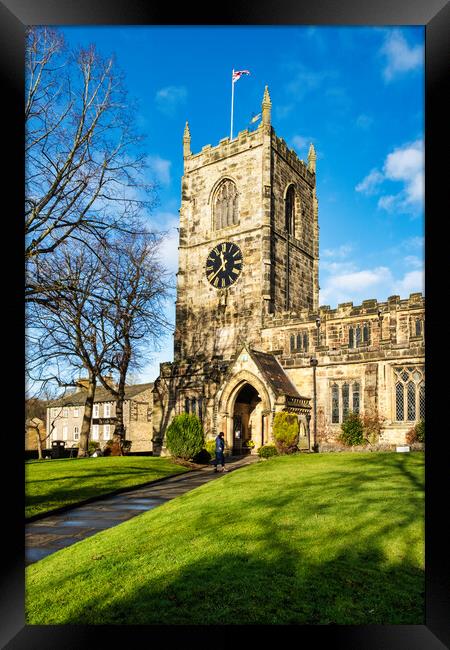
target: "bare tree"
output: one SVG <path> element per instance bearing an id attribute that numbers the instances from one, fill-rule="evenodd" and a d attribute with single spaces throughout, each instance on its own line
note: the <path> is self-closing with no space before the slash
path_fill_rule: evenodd
<path id="1" fill-rule="evenodd" d="M 54 380 L 60 387 L 77 386 L 81 371 L 87 373 L 89 380 L 80 437 L 79 456 L 87 456 L 94 397 L 98 378 L 104 371 L 105 356 L 115 341 L 111 338 L 103 287 L 105 270 L 99 255 L 95 255 L 89 247 L 68 245 L 65 241 L 52 256 L 48 256 L 41 264 L 43 304 L 31 304 L 33 327 L 28 330 L 28 356 L 27 371 L 30 379 L 37 382 Z"/>
<path id="2" fill-rule="evenodd" d="M 123 407 L 127 374 L 130 368 L 139 368 L 141 355 L 152 346 L 157 346 L 160 338 L 171 326 L 164 314 L 165 301 L 170 293 L 168 274 L 159 259 L 159 248 L 164 234 L 142 233 L 128 236 L 112 246 L 108 253 L 105 286 L 106 311 L 110 332 L 110 339 L 115 341 L 106 354 L 104 359 L 109 358 L 110 368 L 118 377 L 117 388 L 112 387 L 100 376 L 100 382 L 112 393 L 116 400 L 116 424 L 113 436 L 112 454 L 120 454 L 124 437 Z"/>
<path id="3" fill-rule="evenodd" d="M 102 241 L 114 230 L 128 231 L 135 216 L 153 204 L 153 185 L 145 180 L 145 156 L 138 148 L 143 139 L 134 131 L 132 107 L 126 95 L 123 77 L 118 70 L 113 58 L 104 59 L 96 51 L 94 46 L 76 51 L 68 50 L 60 33 L 47 27 L 31 27 L 27 30 L 25 115 L 26 121 L 26 196 L 25 202 L 26 246 L 26 301 L 43 301 L 40 262 L 42 257 L 53 253 L 63 242 L 87 237 Z"/>

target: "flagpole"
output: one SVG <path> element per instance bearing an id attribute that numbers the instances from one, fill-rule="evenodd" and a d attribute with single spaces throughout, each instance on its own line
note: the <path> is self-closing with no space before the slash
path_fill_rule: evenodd
<path id="1" fill-rule="evenodd" d="M 231 105 L 231 122 L 230 137 L 230 141 L 232 141 L 233 137 L 233 120 L 234 100 L 234 83 L 233 79 L 234 73 L 234 68 L 232 71 L 232 86 Z"/>

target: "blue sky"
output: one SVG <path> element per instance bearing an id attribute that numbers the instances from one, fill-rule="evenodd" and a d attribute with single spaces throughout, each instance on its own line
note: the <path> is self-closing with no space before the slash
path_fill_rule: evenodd
<path id="1" fill-rule="evenodd" d="M 124 71 L 129 95 L 139 102 L 135 117 L 139 130 L 146 135 L 151 174 L 158 183 L 158 205 L 150 217 L 155 226 L 170 232 L 164 249 L 165 261 L 174 274 L 177 266 L 177 231 L 182 169 L 182 139 L 185 121 L 189 120 L 192 152 L 197 153 L 205 144 L 215 145 L 230 132 L 231 71 L 246 69 L 251 73 L 235 83 L 234 135 L 248 127 L 252 115 L 260 112 L 264 86 L 268 84 L 272 102 L 272 123 L 277 133 L 305 160 L 311 141 L 317 150 L 317 187 L 320 234 L 320 304 L 334 306 L 351 300 L 355 305 L 368 298 L 383 300 L 394 293 L 404 298 L 417 291 L 424 291 L 423 143 L 424 139 L 424 27 L 329 27 L 325 26 L 229 27 L 86 26 L 62 28 L 69 45 L 94 44 L 103 55 L 115 54 L 118 66 Z M 159 374 L 159 361 L 172 361 L 172 339 L 170 335 L 135 380 L 152 382 Z M 168 314 L 173 318 L 173 306 L 168 306 Z"/>

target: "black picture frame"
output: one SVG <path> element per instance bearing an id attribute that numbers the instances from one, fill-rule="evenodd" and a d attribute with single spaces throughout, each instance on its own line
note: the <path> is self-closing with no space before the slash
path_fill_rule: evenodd
<path id="1" fill-rule="evenodd" d="M 3 350 L 13 350 L 12 362 L 3 361 L 8 391 L 4 393 L 3 448 L 4 462 L 2 500 L 3 525 L 2 586 L 0 593 L 0 645 L 7 648 L 77 648 L 105 645 L 109 639 L 128 647 L 181 641 L 189 645 L 222 645 L 239 642 L 245 629 L 239 626 L 201 631 L 197 629 L 120 626 L 24 626 L 24 541 L 23 537 L 24 481 L 22 423 L 11 414 L 23 413 L 23 395 L 25 360 L 23 349 L 24 318 L 23 313 L 23 232 L 18 215 L 23 213 L 24 166 L 22 113 L 24 77 L 23 52 L 25 26 L 31 24 L 67 25 L 73 24 L 248 25 L 268 24 L 355 25 L 424 25 L 426 38 L 426 151 L 425 155 L 426 183 L 425 205 L 427 326 L 426 360 L 427 382 L 426 507 L 426 624 L 413 626 L 307 626 L 250 628 L 252 645 L 260 639 L 275 643 L 288 634 L 294 644 L 326 644 L 334 648 L 432 650 L 450 647 L 448 559 L 449 535 L 447 528 L 448 510 L 445 487 L 448 483 L 448 469 L 444 406 L 447 400 L 436 367 L 443 363 L 446 323 L 443 314 L 448 292 L 442 292 L 440 279 L 448 277 L 442 266 L 447 257 L 440 231 L 448 214 L 447 175 L 448 164 L 440 155 L 442 150 L 447 157 L 448 147 L 444 144 L 448 126 L 449 107 L 443 98 L 448 79 L 450 6 L 443 0 L 364 0 L 266 1 L 220 5 L 220 19 L 204 5 L 194 8 L 189 2 L 177 8 L 160 3 L 156 6 L 143 0 L 79 0 L 75 2 L 60 0 L 0 0 L 0 62 L 4 116 L 2 133 L 12 141 L 3 150 L 5 165 L 2 179 L 10 209 L 4 211 L 4 261 L 3 284 L 5 291 L 3 320 L 8 326 Z"/>

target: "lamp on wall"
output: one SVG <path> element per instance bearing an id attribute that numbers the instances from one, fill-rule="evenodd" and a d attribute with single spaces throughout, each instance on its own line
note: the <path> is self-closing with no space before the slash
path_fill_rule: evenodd
<path id="1" fill-rule="evenodd" d="M 320 317 L 317 317 L 315 321 L 317 329 L 317 347 L 321 346 L 320 345 L 320 331 L 321 321 Z"/>
<path id="2" fill-rule="evenodd" d="M 313 433 L 313 439 L 314 441 L 313 446 L 313 450 L 316 454 L 318 452 L 317 435 L 317 403 L 316 380 L 316 368 L 318 364 L 317 358 L 311 357 L 310 360 L 310 365 L 313 369 L 313 412 L 314 416 Z M 321 320 L 317 318 L 316 322 L 317 324 L 317 320 Z"/>

